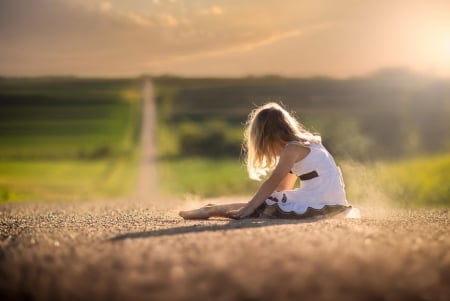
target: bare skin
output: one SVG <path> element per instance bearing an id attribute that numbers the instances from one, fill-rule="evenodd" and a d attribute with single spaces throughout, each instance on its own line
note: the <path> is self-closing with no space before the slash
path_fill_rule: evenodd
<path id="1" fill-rule="evenodd" d="M 295 174 L 289 173 L 288 173 L 280 183 L 276 189 L 275 191 L 281 191 L 293 189 L 293 188 L 295 185 L 298 178 Z"/>
<path id="2" fill-rule="evenodd" d="M 179 215 L 185 219 L 207 219 L 210 217 L 222 217 L 240 219 L 250 216 L 274 191 L 279 191 L 292 189 L 296 181 L 297 177 L 289 172 L 293 165 L 304 158 L 309 154 L 310 150 L 308 147 L 296 144 L 288 144 L 279 148 L 279 162 L 272 173 L 267 180 L 265 180 L 251 200 L 247 203 L 242 203 L 222 205 L 214 205 L 210 204 L 195 210 L 183 211 L 179 212 Z"/>
<path id="3" fill-rule="evenodd" d="M 219 205 L 209 204 L 203 207 L 196 209 L 192 210 L 180 211 L 179 215 L 185 219 L 207 219 L 211 217 L 222 217 L 229 218 L 233 217 L 228 213 L 233 210 L 239 210 L 247 205 L 247 203 L 233 203 L 231 204 Z"/>

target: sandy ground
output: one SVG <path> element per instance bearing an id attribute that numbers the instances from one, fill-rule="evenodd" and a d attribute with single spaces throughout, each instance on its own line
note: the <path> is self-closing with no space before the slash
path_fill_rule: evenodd
<path id="1" fill-rule="evenodd" d="M 24 203 L 0 205 L 0 300 L 297 300 L 301 299 L 334 300 L 450 300 L 450 263 L 449 210 L 405 210 L 361 207 L 361 220 L 336 218 L 311 221 L 261 220 L 234 220 L 185 221 L 177 216 L 178 208 L 193 205 L 179 200 L 141 203 L 129 201 L 65 203 Z M 205 202 L 240 201 L 245 199 L 204 200 Z"/>

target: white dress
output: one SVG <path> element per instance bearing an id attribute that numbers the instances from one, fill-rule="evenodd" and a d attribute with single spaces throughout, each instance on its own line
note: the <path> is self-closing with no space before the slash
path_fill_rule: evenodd
<path id="1" fill-rule="evenodd" d="M 296 189 L 275 192 L 265 201 L 268 206 L 278 205 L 282 212 L 289 213 L 304 214 L 307 210 L 316 209 L 327 209 L 334 206 L 339 207 L 343 206 L 348 207 L 349 205 L 346 199 L 345 186 L 342 177 L 341 171 L 330 154 L 321 143 L 312 143 L 307 146 L 310 150 L 309 154 L 303 159 L 295 163 L 291 170 L 295 175 L 300 176 L 315 171 L 317 172 L 318 176 L 311 179 L 301 181 L 301 187 Z M 291 142 L 287 144 L 299 144 L 299 142 Z"/>

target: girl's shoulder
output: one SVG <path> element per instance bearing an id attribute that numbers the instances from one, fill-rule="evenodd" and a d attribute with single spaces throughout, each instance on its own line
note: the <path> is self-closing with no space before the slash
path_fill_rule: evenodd
<path id="1" fill-rule="evenodd" d="M 287 143 L 286 144 L 286 150 L 289 149 L 293 149 L 289 152 L 296 157 L 294 162 L 298 162 L 302 160 L 308 156 L 312 149 L 311 147 L 311 143 L 309 142 L 295 141 L 291 141 Z M 296 146 L 294 147 L 291 146 Z"/>
<path id="2" fill-rule="evenodd" d="M 309 147 L 314 143 L 312 143 L 309 141 L 303 140 L 305 141 L 292 140 L 294 141 L 290 141 L 286 143 L 286 147 L 288 145 L 296 145 L 305 147 Z"/>

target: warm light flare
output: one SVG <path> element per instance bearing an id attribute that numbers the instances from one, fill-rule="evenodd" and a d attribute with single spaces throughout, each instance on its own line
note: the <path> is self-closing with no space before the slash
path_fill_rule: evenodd
<path id="1" fill-rule="evenodd" d="M 448 60 L 449 58 L 450 60 L 450 36 L 445 40 L 444 41 L 442 49 L 443 48 L 444 55 L 446 55 Z"/>
<path id="2" fill-rule="evenodd" d="M 416 22 L 410 29 L 409 27 L 411 42 L 409 52 L 411 54 L 409 58 L 419 69 L 433 71 L 433 73 L 445 76 L 450 76 L 450 23 L 441 21 L 439 22 L 431 17 L 429 18 L 417 18 Z M 419 19 L 422 22 L 418 22 Z"/>
<path id="3" fill-rule="evenodd" d="M 450 75 L 450 35 L 446 36 L 447 37 L 441 36 L 437 36 L 426 45 L 429 49 L 428 54 L 429 52 L 429 57 L 430 63 L 434 69 L 440 69 L 439 73 L 446 76 Z"/>

